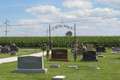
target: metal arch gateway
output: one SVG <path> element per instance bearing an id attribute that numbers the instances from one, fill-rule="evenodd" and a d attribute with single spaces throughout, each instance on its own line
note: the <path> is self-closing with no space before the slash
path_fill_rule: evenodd
<path id="1" fill-rule="evenodd" d="M 76 41 L 76 24 L 74 24 L 74 27 L 72 27 L 67 24 L 63 24 L 63 20 L 62 19 L 61 23 L 52 28 L 51 27 L 49 23 L 49 29 L 45 30 L 48 31 L 49 31 L 49 39 L 51 42 L 51 30 L 54 30 L 61 27 L 65 27 L 69 29 L 74 30 L 74 37 Z"/>

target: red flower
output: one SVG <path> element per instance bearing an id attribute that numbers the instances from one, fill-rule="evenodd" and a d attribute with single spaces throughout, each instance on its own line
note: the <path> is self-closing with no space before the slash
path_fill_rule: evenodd
<path id="1" fill-rule="evenodd" d="M 114 48 L 113 46 L 112 49 Z"/>
<path id="2" fill-rule="evenodd" d="M 101 45 L 100 47 L 102 47 Z"/>

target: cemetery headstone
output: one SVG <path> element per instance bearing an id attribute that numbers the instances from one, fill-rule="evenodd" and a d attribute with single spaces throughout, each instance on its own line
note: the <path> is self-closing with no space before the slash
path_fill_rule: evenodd
<path id="1" fill-rule="evenodd" d="M 100 52 L 96 52 L 96 56 L 101 55 L 103 54 Z"/>
<path id="2" fill-rule="evenodd" d="M 78 68 L 78 66 L 67 66 L 67 68 Z"/>
<path id="3" fill-rule="evenodd" d="M 53 80 L 62 80 L 66 77 L 64 76 L 56 76 L 51 79 Z"/>
<path id="4" fill-rule="evenodd" d="M 77 56 L 83 56 L 83 50 L 77 50 Z"/>
<path id="5" fill-rule="evenodd" d="M 18 52 L 19 50 L 19 48 L 14 44 L 13 46 L 13 43 L 10 47 L 10 51 L 14 51 Z"/>
<path id="6" fill-rule="evenodd" d="M 16 55 L 16 51 L 12 51 L 11 50 L 10 55 Z"/>
<path id="7" fill-rule="evenodd" d="M 48 43 L 49 49 L 52 50 L 53 46 L 53 44 L 51 40 L 49 40 Z"/>
<path id="8" fill-rule="evenodd" d="M 84 51 L 83 54 L 83 58 L 81 60 L 82 62 L 86 62 L 89 61 L 87 62 L 94 61 L 98 61 L 98 59 L 96 59 L 96 51 Z"/>
<path id="9" fill-rule="evenodd" d="M 73 40 L 73 48 L 77 50 L 78 48 L 78 44 L 77 40 Z"/>
<path id="10" fill-rule="evenodd" d="M 114 51 L 110 53 L 112 54 L 118 54 L 118 51 L 120 54 L 120 47 L 114 47 L 113 50 Z"/>
<path id="11" fill-rule="evenodd" d="M 48 60 L 50 61 L 70 61 L 70 59 L 68 59 L 68 50 L 66 49 L 54 49 L 52 50 L 51 59 Z"/>
<path id="12" fill-rule="evenodd" d="M 104 47 L 97 47 L 96 50 L 96 52 L 106 52 Z"/>
<path id="13" fill-rule="evenodd" d="M 18 68 L 14 69 L 14 72 L 19 73 L 47 73 L 47 69 L 45 67 L 44 69 L 44 64 L 43 60 L 44 62 L 43 57 L 29 56 L 20 56 L 22 57 L 18 57 Z"/>
<path id="14" fill-rule="evenodd" d="M 94 44 L 87 44 L 87 51 L 91 51 L 94 50 L 93 45 Z"/>
<path id="15" fill-rule="evenodd" d="M 103 55 L 98 55 L 98 57 L 106 57 Z"/>
<path id="16" fill-rule="evenodd" d="M 1 50 L 1 54 L 9 54 L 10 51 L 9 46 L 8 48 L 6 44 L 5 47 L 4 46 Z"/>
<path id="17" fill-rule="evenodd" d="M 97 69 L 101 69 L 97 67 L 99 66 L 88 66 L 88 68 Z"/>
<path id="18" fill-rule="evenodd" d="M 50 68 L 60 68 L 60 65 L 50 65 Z"/>

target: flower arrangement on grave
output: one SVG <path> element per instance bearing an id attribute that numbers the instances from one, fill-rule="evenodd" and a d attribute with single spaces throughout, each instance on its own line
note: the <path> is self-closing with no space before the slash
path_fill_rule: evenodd
<path id="1" fill-rule="evenodd" d="M 104 47 L 106 51 L 107 48 L 108 47 Z"/>
<path id="2" fill-rule="evenodd" d="M 44 57 L 44 52 L 46 49 L 46 44 L 41 44 L 43 45 L 40 45 L 41 50 L 43 50 L 43 55 Z"/>
<path id="3" fill-rule="evenodd" d="M 2 47 L 4 46 L 0 45 L 0 49 L 4 48 Z"/>
<path id="4" fill-rule="evenodd" d="M 73 50 L 74 61 L 76 61 L 77 55 L 77 50 Z"/>
<path id="5" fill-rule="evenodd" d="M 84 44 L 83 49 L 84 52 L 86 48 L 86 47 Z"/>
<path id="6" fill-rule="evenodd" d="M 78 49 L 81 49 L 79 50 L 83 49 L 83 44 L 81 42 L 78 46 Z"/>
<path id="7" fill-rule="evenodd" d="M 114 48 L 113 46 L 112 49 Z"/>

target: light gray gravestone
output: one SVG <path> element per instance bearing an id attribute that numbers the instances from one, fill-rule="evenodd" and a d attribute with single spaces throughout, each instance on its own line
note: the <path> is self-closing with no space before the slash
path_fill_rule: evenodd
<path id="1" fill-rule="evenodd" d="M 114 51 L 110 53 L 112 54 L 116 54 L 120 53 L 120 47 L 114 47 L 113 50 Z"/>
<path id="2" fill-rule="evenodd" d="M 118 52 L 111 52 L 111 54 L 118 54 Z"/>
<path id="3" fill-rule="evenodd" d="M 99 66 L 88 66 L 88 68 L 97 69 L 101 69 L 97 67 Z"/>
<path id="4" fill-rule="evenodd" d="M 78 66 L 67 66 L 67 68 L 78 68 Z"/>
<path id="5" fill-rule="evenodd" d="M 101 55 L 103 54 L 100 52 L 96 52 L 96 56 Z"/>
<path id="6" fill-rule="evenodd" d="M 50 68 L 60 68 L 60 65 L 50 65 Z"/>
<path id="7" fill-rule="evenodd" d="M 18 57 L 18 68 L 14 69 L 14 72 L 19 73 L 47 73 L 47 69 L 45 68 L 44 67 L 43 57 L 29 56 L 20 56 L 22 57 Z"/>
<path id="8" fill-rule="evenodd" d="M 51 79 L 53 80 L 62 80 L 66 77 L 64 76 L 56 76 Z"/>

